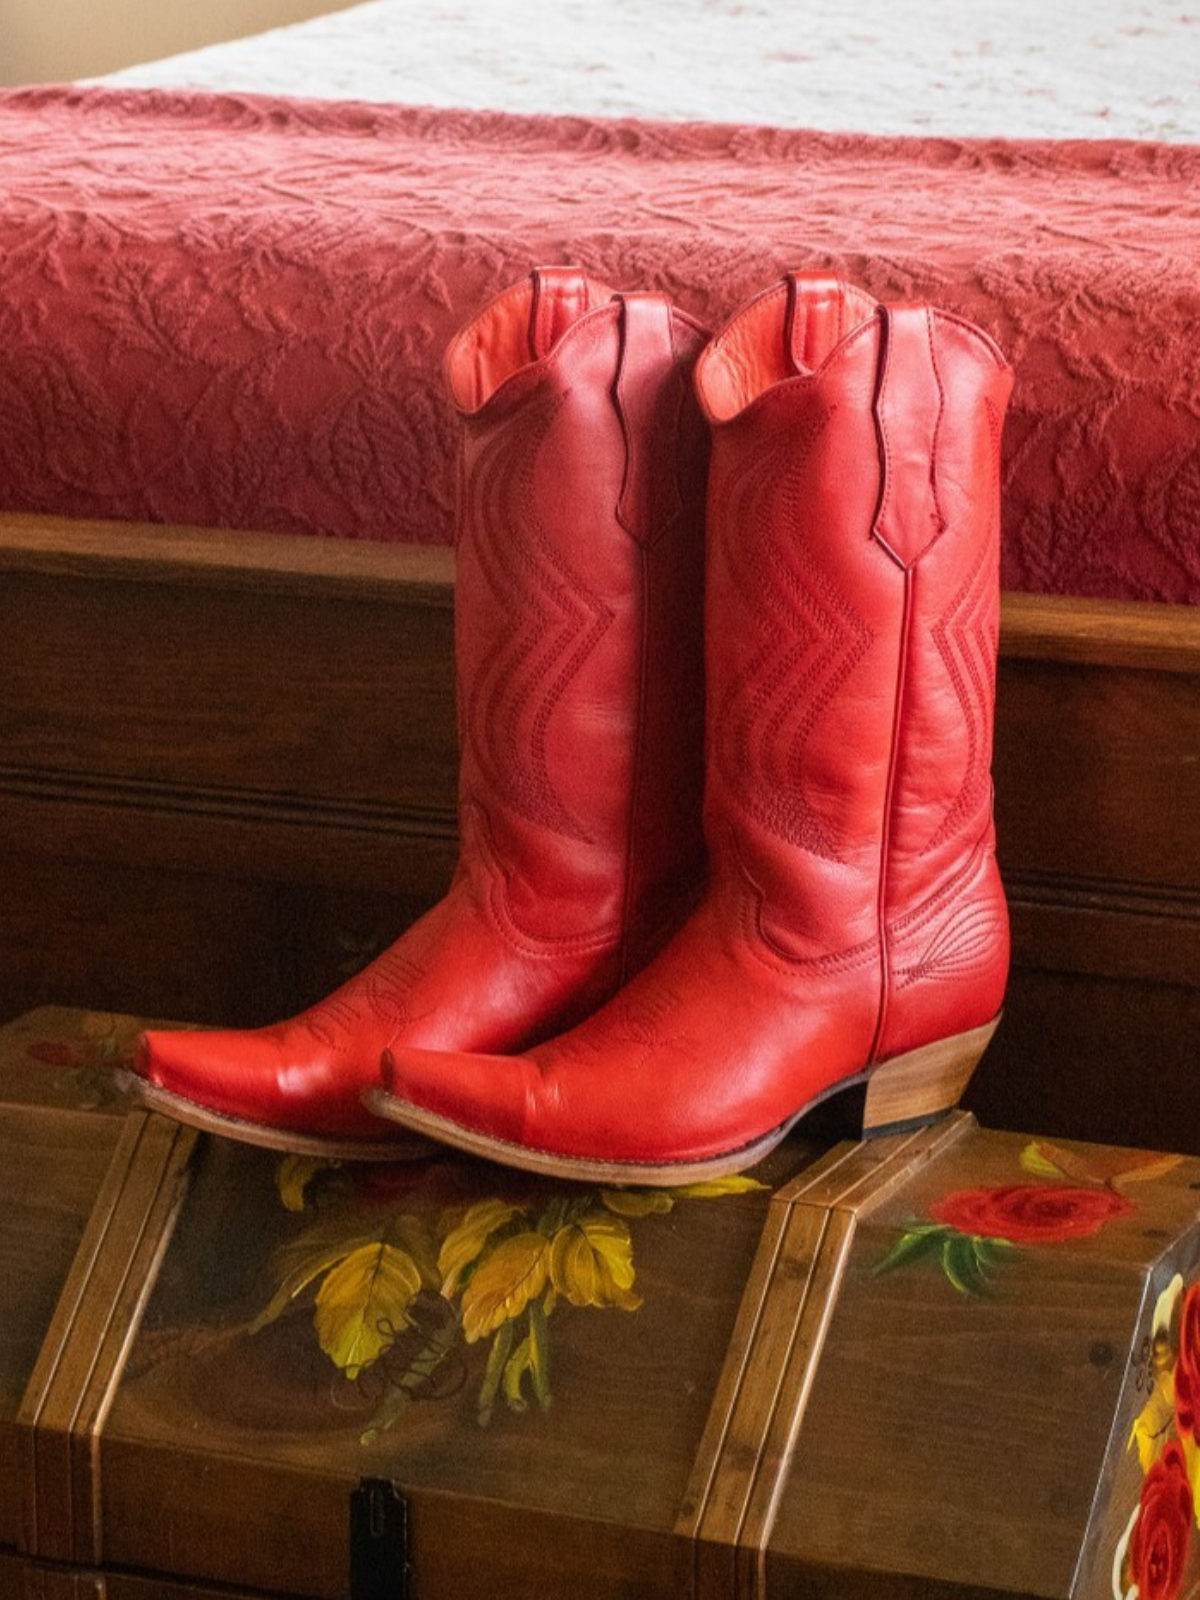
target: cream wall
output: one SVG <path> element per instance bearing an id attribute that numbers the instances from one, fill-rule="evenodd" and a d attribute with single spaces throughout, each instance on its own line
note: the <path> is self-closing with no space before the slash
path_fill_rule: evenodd
<path id="1" fill-rule="evenodd" d="M 314 15 L 343 9 L 354 0 L 0 0 L 0 85 L 55 81 L 91 76 L 222 40 L 247 35 Z"/>

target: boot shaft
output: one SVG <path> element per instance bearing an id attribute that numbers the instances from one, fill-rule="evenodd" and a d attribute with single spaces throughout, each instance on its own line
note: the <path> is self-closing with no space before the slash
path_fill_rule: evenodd
<path id="1" fill-rule="evenodd" d="M 876 307 L 865 295 L 829 279 L 793 276 L 758 297 L 713 341 L 698 368 L 698 388 L 715 433 L 709 497 L 707 831 L 718 889 L 747 897 L 757 934 L 787 961 L 876 970 L 880 997 L 877 1053 L 908 1025 L 925 1028 L 928 996 L 958 1025 L 954 983 L 971 1010 L 998 1006 L 1007 967 L 1007 927 L 993 852 L 990 769 L 999 587 L 998 440 L 1012 375 L 990 339 L 954 316 L 922 307 Z"/>
<path id="2" fill-rule="evenodd" d="M 482 876 L 481 893 L 502 895 L 510 923 L 533 940 L 615 941 L 621 966 L 640 966 L 682 890 L 695 884 L 700 866 L 703 495 L 708 443 L 689 380 L 705 334 L 658 294 L 618 296 L 574 269 L 547 269 L 505 292 L 456 338 L 446 360 L 447 377 L 463 423 L 456 595 L 456 655 L 461 756 L 460 807 L 464 869 Z"/>

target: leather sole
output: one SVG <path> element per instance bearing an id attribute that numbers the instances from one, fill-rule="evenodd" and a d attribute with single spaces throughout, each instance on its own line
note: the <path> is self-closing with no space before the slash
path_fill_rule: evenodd
<path id="1" fill-rule="evenodd" d="M 380 1141 L 328 1138 L 269 1126 L 223 1114 L 148 1082 L 135 1073 L 122 1070 L 113 1074 L 115 1084 L 143 1107 L 206 1133 L 213 1134 L 270 1151 L 342 1161 L 410 1161 L 426 1159 L 435 1153 L 427 1140 L 414 1134 L 407 1136 L 398 1129 L 396 1137 Z"/>
<path id="2" fill-rule="evenodd" d="M 785 1122 L 749 1144 L 697 1160 L 652 1163 L 608 1161 L 541 1151 L 465 1128 L 449 1118 L 414 1105 L 380 1087 L 365 1091 L 363 1102 L 376 1116 L 392 1119 L 431 1140 L 485 1160 L 551 1177 L 584 1181 L 606 1186 L 670 1187 L 727 1176 L 747 1170 L 766 1157 L 804 1117 L 831 1098 L 866 1084 L 862 1133 L 868 1139 L 927 1125 L 953 1110 L 1001 1020 L 999 1014 L 991 1023 L 893 1058 L 836 1083 L 808 1101 Z"/>

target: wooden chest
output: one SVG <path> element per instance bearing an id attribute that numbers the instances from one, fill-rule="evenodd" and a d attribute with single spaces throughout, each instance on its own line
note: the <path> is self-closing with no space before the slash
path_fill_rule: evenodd
<path id="1" fill-rule="evenodd" d="M 777 1600 L 1007 1595 L 1165 1600 L 1195 1594 L 1200 1562 L 1192 1484 L 1200 1488 L 1200 1161 L 985 1132 L 968 1116 L 866 1145 L 791 1140 L 748 1179 L 670 1193 L 574 1189 L 448 1158 L 416 1166 L 333 1167 L 208 1140 L 121 1103 L 107 1076 L 139 1027 L 133 1019 L 42 1009 L 0 1031 L 0 1595 L 6 1600 L 277 1595 L 435 1600 Z"/>

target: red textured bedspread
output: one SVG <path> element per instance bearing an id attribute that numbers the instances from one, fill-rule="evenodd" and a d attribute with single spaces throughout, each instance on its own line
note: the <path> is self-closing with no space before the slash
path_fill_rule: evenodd
<path id="1" fill-rule="evenodd" d="M 980 321 L 1014 357 L 1019 377 L 1005 437 L 1004 583 L 1013 589 L 1200 602 L 1200 148 L 1122 143 L 883 139 L 719 126 L 614 122 L 191 94 L 68 88 L 0 93 L 0 508 L 398 540 L 450 541 L 455 431 L 437 372 L 447 334 L 491 293 L 534 263 L 571 259 L 618 286 L 663 286 L 711 325 L 787 265 L 832 264 L 880 297 L 929 296 Z"/>

